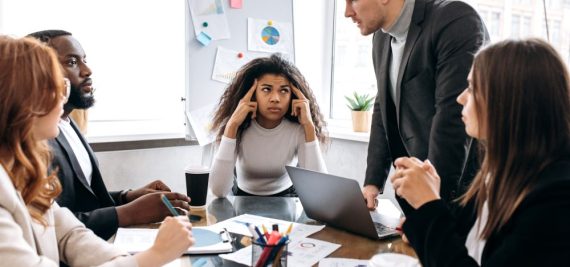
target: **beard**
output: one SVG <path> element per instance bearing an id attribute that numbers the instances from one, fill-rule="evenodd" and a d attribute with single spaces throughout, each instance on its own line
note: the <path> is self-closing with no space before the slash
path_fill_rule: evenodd
<path id="1" fill-rule="evenodd" d="M 68 100 L 64 107 L 64 108 L 71 109 L 87 109 L 93 106 L 95 102 L 94 96 L 93 94 L 94 90 L 88 93 L 83 93 L 82 89 L 79 87 L 72 85 L 71 86 L 70 95 Z"/>

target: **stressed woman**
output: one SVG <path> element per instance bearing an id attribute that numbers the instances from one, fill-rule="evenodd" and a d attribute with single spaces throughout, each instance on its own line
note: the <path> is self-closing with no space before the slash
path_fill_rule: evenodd
<path id="1" fill-rule="evenodd" d="M 179 257 L 194 241 L 191 231 L 191 225 L 185 217 L 167 218 L 162 224 L 153 246 L 149 249 L 133 256 L 117 249 L 85 227 L 68 209 L 59 207 L 54 200 L 62 190 L 55 171 L 48 173 L 50 155 L 46 141 L 59 135 L 58 122 L 63 112 L 63 105 L 69 96 L 70 82 L 64 78 L 60 64 L 53 50 L 33 39 L 16 39 L 0 35 L 0 215 L 0 258 L 4 266 L 59 266 L 60 261 L 72 266 L 160 266 Z"/>
<path id="2" fill-rule="evenodd" d="M 234 195 L 286 196 L 297 196 L 285 168 L 286 165 L 297 165 L 304 168 L 322 172 L 326 171 L 319 144 L 325 142 L 327 138 L 324 132 L 324 121 L 313 94 L 304 78 L 296 67 L 276 54 L 269 57 L 255 59 L 242 67 L 221 98 L 219 107 L 214 116 L 213 129 L 218 130 L 219 148 L 214 160 L 210 177 L 210 188 L 217 197 L 224 197 L 233 191 Z"/>
<path id="3" fill-rule="evenodd" d="M 481 168 L 468 190 L 453 207 L 448 207 L 439 197 L 439 177 L 432 164 L 413 158 L 400 158 L 396 160 L 396 171 L 391 178 L 396 194 L 405 199 L 415 210 L 408 213 L 402 229 L 417 253 L 423 266 L 570 266 L 570 227 L 570 130 L 570 81 L 568 71 L 557 52 L 546 42 L 536 39 L 516 41 L 503 41 L 485 48 L 476 55 L 469 78 L 469 87 L 456 99 L 463 107 L 462 116 L 467 134 L 479 140 L 482 145 L 483 156 Z"/>

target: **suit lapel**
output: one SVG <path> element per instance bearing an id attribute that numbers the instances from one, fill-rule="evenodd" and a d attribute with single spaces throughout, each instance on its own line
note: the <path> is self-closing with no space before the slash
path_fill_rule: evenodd
<path id="1" fill-rule="evenodd" d="M 386 105 L 387 107 L 387 97 L 391 97 L 388 94 L 387 81 L 389 80 L 388 75 L 388 66 L 389 58 L 391 53 L 390 36 L 379 31 L 377 34 L 379 39 L 377 45 L 381 46 L 380 52 L 377 56 L 376 60 L 381 63 L 378 70 L 377 76 L 377 80 L 379 102 L 381 107 L 381 111 L 382 119 L 385 128 L 387 128 Z"/>
<path id="2" fill-rule="evenodd" d="M 81 141 L 82 145 L 86 150 L 89 156 L 90 161 L 92 166 L 92 171 L 91 184 L 90 188 L 92 191 L 97 193 L 95 194 L 104 206 L 113 206 L 116 204 L 112 198 L 109 194 L 107 189 L 102 178 L 100 171 L 98 167 L 98 163 L 94 153 L 87 141 L 81 133 L 78 127 L 74 121 L 70 118 L 70 123 L 73 129 Z"/>
<path id="3" fill-rule="evenodd" d="M 84 187 L 90 192 L 94 195 L 96 195 L 95 194 L 87 181 L 86 177 L 85 177 L 80 165 L 71 146 L 65 137 L 63 133 L 60 132 L 58 136 L 57 135 L 56 140 L 66 153 L 74 173 Z"/>
<path id="4" fill-rule="evenodd" d="M 396 101 L 395 101 L 397 121 L 399 122 L 400 109 L 401 89 L 401 85 L 404 73 L 408 64 L 409 58 L 413 48 L 423 28 L 420 25 L 424 18 L 425 6 L 425 2 L 420 0 L 416 0 L 413 13 L 411 22 L 409 27 L 401 63 L 399 68 L 396 86 Z"/>
<path id="5" fill-rule="evenodd" d="M 73 129 L 81 141 L 89 156 L 91 162 L 93 166 L 93 169 L 95 169 L 97 162 L 93 151 L 89 145 L 87 141 L 82 134 L 81 134 L 79 129 L 75 122 L 70 117 L 70 123 Z"/>

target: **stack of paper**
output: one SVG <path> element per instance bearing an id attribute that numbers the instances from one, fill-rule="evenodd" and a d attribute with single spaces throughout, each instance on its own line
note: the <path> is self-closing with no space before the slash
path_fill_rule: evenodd
<path id="1" fill-rule="evenodd" d="M 262 225 L 269 226 L 277 224 L 279 228 L 285 230 L 293 223 L 292 231 L 289 235 L 290 239 L 303 238 L 322 230 L 325 226 L 323 225 L 310 225 L 298 223 L 294 223 L 287 221 L 270 218 L 248 214 L 242 214 L 242 215 L 231 218 L 210 226 L 208 226 L 219 231 L 226 229 L 230 232 L 246 236 L 252 236 L 246 224 L 250 224 L 259 227 Z"/>
<path id="2" fill-rule="evenodd" d="M 310 238 L 299 238 L 301 239 L 292 240 L 288 246 L 288 257 L 287 262 L 288 266 L 312 266 L 340 247 L 341 245 Z M 252 250 L 251 246 L 248 246 L 239 250 L 236 252 L 228 254 L 220 255 L 221 258 L 231 261 L 246 265 L 251 265 L 252 259 Z"/>

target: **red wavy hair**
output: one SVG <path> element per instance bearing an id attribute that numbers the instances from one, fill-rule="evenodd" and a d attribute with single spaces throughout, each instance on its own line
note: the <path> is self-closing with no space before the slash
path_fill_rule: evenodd
<path id="1" fill-rule="evenodd" d="M 61 98 L 66 94 L 64 85 L 62 69 L 54 51 L 46 45 L 32 38 L 25 38 L 17 39 L 0 35 L 0 81 L 0 152 L 2 156 L 2 165 L 10 177 L 15 187 L 21 194 L 32 218 L 43 225 L 47 225 L 43 217 L 61 191 L 61 186 L 55 172 L 48 173 L 50 154 L 46 140 L 37 140 L 33 134 L 34 123 L 37 118 L 47 115 L 58 103 Z"/>

